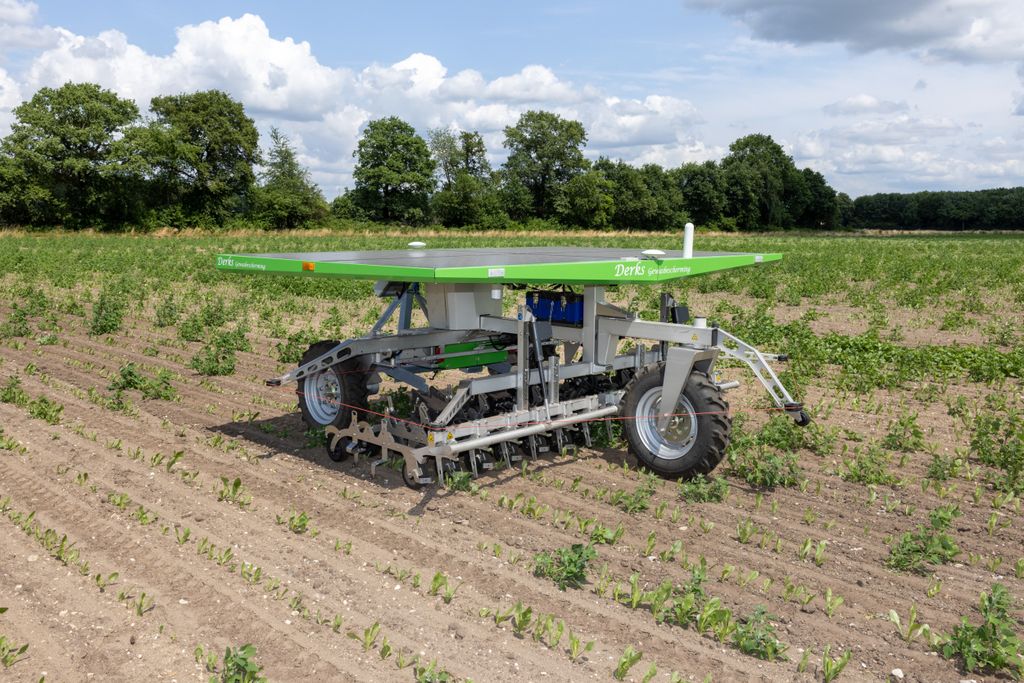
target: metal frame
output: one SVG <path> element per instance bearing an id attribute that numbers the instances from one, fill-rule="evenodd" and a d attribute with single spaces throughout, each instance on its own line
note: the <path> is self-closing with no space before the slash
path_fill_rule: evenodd
<path id="1" fill-rule="evenodd" d="M 763 353 L 718 327 L 707 327 L 701 318 L 690 324 L 643 320 L 604 301 L 604 286 L 584 286 L 582 326 L 537 321 L 527 308 L 519 305 L 515 319 L 493 315 L 491 304 L 481 304 L 491 293 L 492 284 L 466 285 L 428 284 L 443 291 L 428 292 L 428 301 L 452 294 L 459 303 L 458 319 L 471 323 L 460 329 L 411 328 L 412 309 L 419 305 L 431 323 L 442 313 L 429 310 L 417 284 L 381 282 L 375 287 L 379 295 L 393 298 L 368 335 L 344 341 L 317 358 L 267 383 L 274 386 L 303 379 L 348 359 L 357 359 L 368 372 L 382 373 L 424 392 L 430 387 L 421 374 L 435 370 L 437 360 L 450 354 L 438 354 L 435 349 L 449 344 L 488 339 L 500 334 L 515 340 L 516 363 L 506 371 L 462 380 L 447 399 L 447 403 L 430 424 L 415 425 L 392 418 L 389 412 L 377 426 L 354 415 L 348 428 L 327 427 L 331 449 L 342 439 L 378 446 L 382 456 L 371 464 L 373 469 L 394 453 L 404 458 L 407 477 L 418 484 L 434 481 L 426 466 L 433 459 L 437 480 L 444 482 L 445 462 L 457 461 L 461 454 L 525 440 L 531 453 L 537 452 L 536 436 L 550 431 L 561 449 L 565 429 L 582 428 L 589 443 L 589 422 L 617 415 L 624 392 L 620 390 L 561 400 L 560 386 L 565 380 L 641 368 L 649 364 L 665 361 L 662 405 L 675 406 L 690 374 L 696 369 L 711 376 L 719 354 L 741 361 L 751 369 L 778 407 L 800 423 L 804 415 L 766 361 L 785 358 Z M 475 399 L 502 392 L 514 392 L 514 409 L 498 415 L 454 424 L 459 412 Z M 651 348 L 638 343 L 629 354 L 616 353 L 621 339 L 656 341 Z M 563 361 L 556 356 L 541 359 L 543 342 L 563 346 Z M 383 332 L 398 311 L 395 335 Z M 543 400 L 531 406 L 531 392 L 538 387 Z M 661 416 L 656 427 L 663 432 L 670 417 Z M 735 387 L 738 382 L 720 383 L 722 391 Z M 500 450 L 508 461 L 508 448 L 503 445 Z M 581 347 L 581 361 L 572 360 Z M 530 356 L 539 361 L 531 367 Z"/>

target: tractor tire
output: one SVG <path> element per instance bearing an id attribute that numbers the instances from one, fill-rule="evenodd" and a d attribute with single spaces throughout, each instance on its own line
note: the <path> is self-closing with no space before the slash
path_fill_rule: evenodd
<path id="1" fill-rule="evenodd" d="M 367 375 L 360 366 L 358 359 L 349 359 L 331 367 L 312 374 L 298 381 L 296 392 L 303 421 L 311 428 L 333 426 L 343 428 L 349 425 L 354 410 L 358 419 L 366 419 L 365 410 L 368 406 L 367 400 L 368 392 L 366 385 Z M 337 341 L 320 341 L 309 347 L 302 357 L 300 365 L 315 359 L 337 345 Z"/>
<path id="2" fill-rule="evenodd" d="M 699 474 L 709 474 L 724 458 L 729 439 L 731 424 L 728 405 L 720 391 L 704 373 L 695 371 L 689 376 L 676 406 L 670 410 L 663 410 L 660 403 L 664 374 L 664 363 L 659 363 L 642 368 L 627 386 L 621 413 L 626 417 L 624 431 L 630 450 L 645 467 L 662 476 L 673 478 L 689 478 Z M 664 432 L 657 430 L 657 415 L 673 414 Z"/>

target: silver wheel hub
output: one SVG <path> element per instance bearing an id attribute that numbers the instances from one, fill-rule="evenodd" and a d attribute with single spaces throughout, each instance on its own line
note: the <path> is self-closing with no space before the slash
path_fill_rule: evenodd
<path id="1" fill-rule="evenodd" d="M 688 454 L 696 440 L 698 429 L 697 415 L 690 401 L 681 393 L 675 406 L 669 410 L 664 410 L 661 405 L 662 387 L 654 387 L 643 395 L 638 402 L 635 416 L 637 433 L 644 447 L 654 456 L 667 460 L 673 460 L 681 458 Z M 665 413 L 669 416 L 663 429 L 659 429 L 659 420 Z"/>
<path id="2" fill-rule="evenodd" d="M 310 375 L 305 382 L 305 400 L 307 409 L 311 417 L 318 423 L 322 425 L 332 424 L 337 417 L 342 407 L 341 385 L 335 372 L 331 369 L 326 369 Z"/>

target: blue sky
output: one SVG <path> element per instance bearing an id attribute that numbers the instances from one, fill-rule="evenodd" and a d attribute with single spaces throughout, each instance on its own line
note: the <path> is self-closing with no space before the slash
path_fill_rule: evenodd
<path id="1" fill-rule="evenodd" d="M 151 96 L 217 86 L 243 101 L 263 132 L 276 125 L 292 139 L 328 197 L 351 184 L 352 150 L 367 120 L 392 114 L 404 117 L 422 132 L 437 125 L 481 131 L 496 163 L 502 159 L 502 129 L 528 108 L 545 108 L 582 120 L 590 135 L 588 154 L 667 165 L 721 158 L 734 138 L 756 131 L 773 135 L 801 165 L 821 170 L 835 187 L 854 196 L 870 192 L 1024 185 L 1024 10 L 1016 0 L 684 0 L 677 2 L 362 3 L 102 2 L 0 0 L 0 131 L 12 121 L 11 109 L 40 87 L 70 80 L 92 80 L 146 106 Z"/>

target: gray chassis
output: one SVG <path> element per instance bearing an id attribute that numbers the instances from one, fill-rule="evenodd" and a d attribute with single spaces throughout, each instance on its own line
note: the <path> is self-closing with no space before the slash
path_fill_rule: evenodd
<path id="1" fill-rule="evenodd" d="M 517 318 L 501 317 L 501 286 L 485 284 L 465 285 L 431 284 L 425 300 L 418 284 L 378 282 L 376 294 L 392 299 L 369 334 L 342 342 L 316 358 L 279 377 L 266 381 L 271 387 L 297 381 L 353 358 L 372 378 L 383 374 L 425 393 L 428 389 L 424 366 L 439 359 L 434 350 L 449 344 L 487 340 L 497 334 L 516 334 L 518 358 L 530 358 L 523 350 L 536 341 L 560 343 L 564 357 L 550 356 L 535 368 L 510 366 L 507 371 L 461 381 L 433 421 L 424 411 L 417 421 L 397 419 L 387 411 L 377 426 L 358 418 L 354 410 L 348 427 L 326 427 L 331 450 L 343 439 L 355 455 L 361 443 L 378 445 L 381 457 L 372 463 L 371 472 L 394 451 L 404 457 L 406 480 L 419 485 L 434 481 L 423 467 L 433 458 L 438 481 L 444 482 L 444 464 L 459 460 L 460 454 L 493 447 L 509 463 L 512 443 L 525 439 L 532 454 L 536 456 L 536 435 L 553 431 L 558 449 L 562 448 L 564 428 L 577 425 L 590 445 L 589 423 L 617 415 L 624 391 L 620 390 L 563 400 L 559 396 L 560 380 L 601 375 L 624 369 L 638 370 L 651 363 L 665 362 L 661 405 L 674 406 L 691 372 L 697 369 L 710 377 L 719 353 L 748 365 L 778 407 L 801 425 L 809 421 L 800 404 L 794 401 L 766 361 L 786 359 L 782 356 L 764 353 L 718 327 L 710 327 L 699 317 L 691 324 L 670 323 L 672 302 L 663 295 L 661 321 L 647 321 L 604 301 L 604 286 L 584 286 L 582 327 L 535 320 L 527 307 L 519 306 Z M 459 411 L 475 398 L 498 391 L 515 391 L 515 410 L 498 415 L 452 424 Z M 660 342 L 649 348 L 637 343 L 629 354 L 616 354 L 622 338 Z M 426 314 L 430 327 L 413 329 L 410 318 L 415 304 Z M 540 385 L 545 404 L 530 406 L 529 392 L 532 385 Z M 380 334 L 397 312 L 397 335 Z M 736 381 L 717 384 L 724 391 L 739 385 Z M 658 429 L 665 429 L 668 416 L 659 418 Z M 470 458 L 475 476 L 478 459 Z"/>

